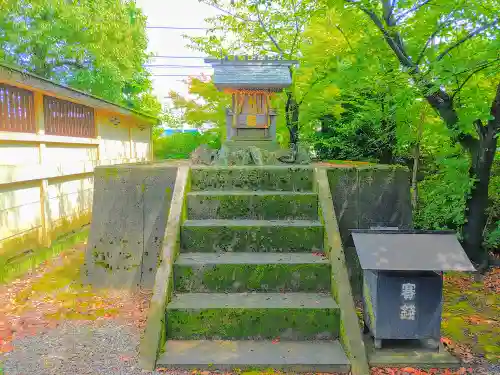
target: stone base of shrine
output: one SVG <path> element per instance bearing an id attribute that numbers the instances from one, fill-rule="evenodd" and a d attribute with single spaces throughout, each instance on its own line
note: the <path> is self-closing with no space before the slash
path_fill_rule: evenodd
<path id="1" fill-rule="evenodd" d="M 415 345 L 415 343 L 404 340 L 387 340 L 381 349 L 375 349 L 373 338 L 367 334 L 364 339 L 369 361 L 370 367 L 406 367 L 429 368 L 456 368 L 460 367 L 460 361 L 447 351 L 441 343 L 438 349 L 433 349 L 422 346 Z"/>
<path id="2" fill-rule="evenodd" d="M 232 139 L 225 142 L 224 145 L 226 147 L 231 151 L 235 151 L 248 148 L 248 147 L 253 146 L 257 147 L 257 148 L 269 151 L 273 151 L 273 152 L 281 150 L 280 145 L 275 140 L 268 138 L 260 138 L 238 137 L 233 137 Z"/>

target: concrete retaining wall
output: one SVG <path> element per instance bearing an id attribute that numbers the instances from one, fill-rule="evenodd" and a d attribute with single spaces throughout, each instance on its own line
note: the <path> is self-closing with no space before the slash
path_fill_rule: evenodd
<path id="1" fill-rule="evenodd" d="M 328 168 L 328 178 L 333 199 L 351 281 L 353 292 L 358 298 L 361 294 L 361 272 L 350 233 L 349 229 L 367 229 L 373 226 L 384 226 L 406 228 L 412 227 L 412 212 L 410 196 L 410 179 L 409 172 L 405 167 L 395 166 L 374 165 L 376 166 L 337 168 Z"/>
<path id="2" fill-rule="evenodd" d="M 166 223 L 177 172 L 177 166 L 170 163 L 152 163 L 145 164 L 109 166 L 95 168 L 94 185 L 93 214 L 86 256 L 86 281 L 97 287 L 142 288 L 152 288 L 158 263 L 158 256 L 162 246 Z"/>

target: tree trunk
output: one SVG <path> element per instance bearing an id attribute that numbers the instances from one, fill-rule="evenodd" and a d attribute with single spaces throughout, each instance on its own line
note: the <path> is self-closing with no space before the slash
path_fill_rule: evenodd
<path id="1" fill-rule="evenodd" d="M 471 165 L 469 171 L 470 177 L 475 179 L 471 193 L 466 204 L 466 222 L 463 229 L 464 240 L 463 242 L 464 248 L 471 259 L 478 263 L 484 263 L 487 255 L 483 248 L 483 233 L 487 218 L 486 212 L 488 205 L 488 190 L 490 179 L 492 166 L 496 150 L 497 138 L 490 136 L 481 140 L 477 149 L 471 152 L 472 156 Z"/>
<path id="2" fill-rule="evenodd" d="M 464 247 L 468 255 L 475 261 L 487 267 L 487 255 L 483 248 L 483 240 L 484 228 L 487 222 L 488 194 L 488 189 L 491 175 L 491 171 L 497 147 L 497 138 L 500 131 L 500 82 L 497 86 L 496 94 L 491 106 L 491 118 L 485 127 L 479 119 L 474 122 L 479 139 L 474 148 L 470 148 L 471 159 L 470 176 L 475 179 L 472 191 L 467 201 L 466 223 L 463 230 L 464 238 Z"/>
<path id="3" fill-rule="evenodd" d="M 290 145 L 296 145 L 299 140 L 298 122 L 299 124 L 299 107 L 296 100 L 294 96 L 291 92 L 287 91 L 287 98 L 285 108 L 286 112 L 285 116 L 287 128 L 288 128 L 290 137 Z"/>

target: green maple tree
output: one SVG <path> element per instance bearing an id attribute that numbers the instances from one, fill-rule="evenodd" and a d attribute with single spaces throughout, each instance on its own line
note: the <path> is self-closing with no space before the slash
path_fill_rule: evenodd
<path id="1" fill-rule="evenodd" d="M 144 67 L 149 57 L 147 53 L 146 18 L 132 0 L 107 0 L 80 1 L 72 0 L 0 0 L 0 61 L 20 67 L 43 77 L 93 94 L 108 100 L 156 115 L 161 112 L 161 105 L 152 93 L 152 86 L 149 74 Z"/>

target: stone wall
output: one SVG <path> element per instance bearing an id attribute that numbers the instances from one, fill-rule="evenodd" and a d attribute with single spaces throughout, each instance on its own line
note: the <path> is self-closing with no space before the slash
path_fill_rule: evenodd
<path id="1" fill-rule="evenodd" d="M 126 289 L 132 289 L 137 287 L 152 288 L 158 263 L 158 256 L 162 246 L 167 218 L 177 173 L 177 166 L 167 163 L 148 163 L 150 164 L 122 165 L 99 167 L 95 169 L 94 186 L 93 213 L 85 261 L 85 280 L 97 287 L 118 287 Z"/>
<path id="2" fill-rule="evenodd" d="M 374 226 L 384 226 L 404 228 L 410 228 L 412 224 L 412 215 L 410 195 L 410 177 L 409 172 L 406 168 L 398 166 L 373 165 L 375 166 L 358 167 L 328 168 L 328 176 L 343 245 L 345 250 L 351 282 L 354 294 L 359 297 L 361 293 L 361 272 L 349 229 L 367 229 Z"/>

